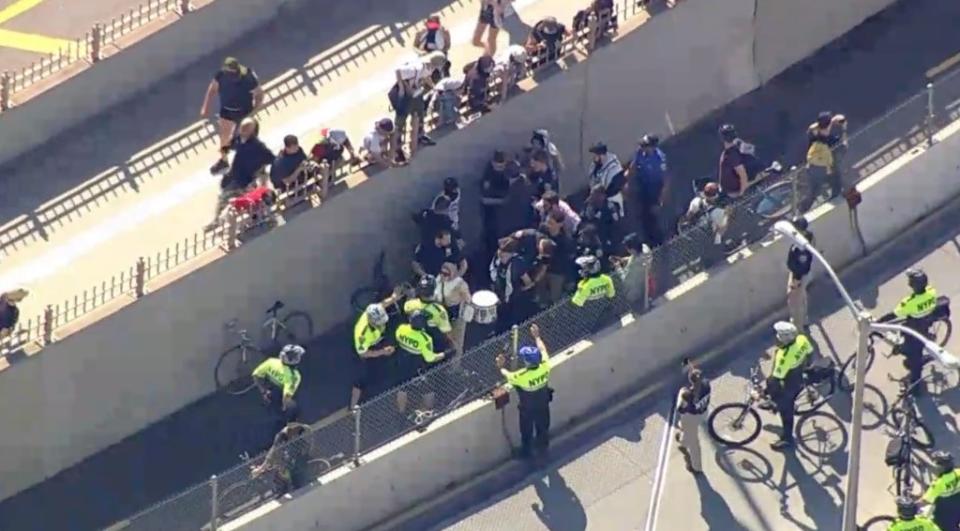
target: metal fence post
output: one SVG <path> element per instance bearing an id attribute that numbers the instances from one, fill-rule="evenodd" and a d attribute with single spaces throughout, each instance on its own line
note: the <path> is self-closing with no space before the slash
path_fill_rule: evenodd
<path id="1" fill-rule="evenodd" d="M 211 501 L 211 514 L 210 527 L 212 531 L 217 531 L 218 527 L 219 506 L 218 499 L 218 480 L 217 475 L 212 475 L 210 479 L 211 493 L 212 496 Z"/>
<path id="2" fill-rule="evenodd" d="M 91 62 L 97 62 L 101 59 L 103 38 L 103 26 L 99 23 L 95 23 L 92 28 L 90 34 L 91 41 L 90 56 Z"/>
<path id="3" fill-rule="evenodd" d="M 43 341 L 44 345 L 52 344 L 52 333 L 54 326 L 54 313 L 52 305 L 47 305 L 44 310 L 43 317 L 43 323 L 42 327 L 43 335 Z"/>
<path id="4" fill-rule="evenodd" d="M 354 406 L 351 411 L 354 421 L 354 439 L 353 462 L 354 466 L 360 466 L 361 440 L 361 428 L 360 426 L 362 410 L 359 406 Z"/>
<path id="5" fill-rule="evenodd" d="M 927 97 L 927 105 L 926 130 L 928 147 L 933 145 L 934 125 L 935 114 L 934 109 L 934 87 L 933 83 L 929 83 L 926 85 Z"/>
<path id="6" fill-rule="evenodd" d="M 144 296 L 145 292 L 146 268 L 145 258 L 141 257 L 137 261 L 135 271 L 135 292 L 136 298 L 140 298 Z"/>
<path id="7" fill-rule="evenodd" d="M 179 10 L 181 15 L 185 15 L 192 11 L 192 7 L 189 0 L 180 0 L 179 5 Z"/>
<path id="8" fill-rule="evenodd" d="M 518 352 L 519 330 L 519 326 L 515 324 L 512 326 L 511 331 L 512 344 L 511 349 L 512 349 L 510 359 L 510 370 L 516 370 L 518 365 Z"/>
<path id="9" fill-rule="evenodd" d="M 792 184 L 791 202 L 792 200 L 791 217 L 795 218 L 804 213 L 799 212 L 800 206 L 800 181 L 801 177 L 806 169 L 806 165 L 799 167 L 795 167 L 792 172 L 792 176 L 791 180 Z"/>
<path id="10" fill-rule="evenodd" d="M 4 71 L 0 77 L 0 111 L 4 111 L 10 109 L 10 100 L 12 89 L 12 74 L 8 71 Z"/>

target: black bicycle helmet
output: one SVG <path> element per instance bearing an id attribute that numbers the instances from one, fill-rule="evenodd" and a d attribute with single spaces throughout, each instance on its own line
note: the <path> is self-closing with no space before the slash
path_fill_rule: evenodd
<path id="1" fill-rule="evenodd" d="M 428 274 L 421 277 L 416 286 L 416 294 L 418 298 L 423 299 L 431 300 L 434 296 L 436 289 L 436 277 Z"/>
<path id="2" fill-rule="evenodd" d="M 411 313 L 409 317 L 409 324 L 414 330 L 421 331 L 425 330 L 427 328 L 428 320 L 426 313 L 422 311 L 418 310 Z"/>
<path id="3" fill-rule="evenodd" d="M 909 520 L 914 518 L 918 512 L 918 506 L 916 500 L 908 496 L 902 496 L 897 498 L 896 503 L 898 516 L 899 518 Z"/>
<path id="4" fill-rule="evenodd" d="M 650 134 L 646 134 L 641 137 L 639 143 L 640 147 L 649 147 L 654 148 L 658 147 L 659 143 L 659 137 L 655 135 Z"/>
<path id="5" fill-rule="evenodd" d="M 738 137 L 737 132 L 735 128 L 732 124 L 727 123 L 720 126 L 719 130 L 719 134 L 724 141 L 732 142 L 734 140 Z"/>
<path id="6" fill-rule="evenodd" d="M 952 455 L 945 451 L 935 451 L 931 457 L 936 470 L 936 475 L 941 475 L 949 472 L 956 468 L 954 459 Z"/>
<path id="7" fill-rule="evenodd" d="M 925 272 L 921 269 L 911 268 L 906 271 L 909 286 L 916 292 L 922 292 L 928 287 L 928 278 Z"/>
<path id="8" fill-rule="evenodd" d="M 792 223 L 795 228 L 802 233 L 807 233 L 809 225 L 807 219 L 803 216 L 797 216 L 792 219 Z"/>

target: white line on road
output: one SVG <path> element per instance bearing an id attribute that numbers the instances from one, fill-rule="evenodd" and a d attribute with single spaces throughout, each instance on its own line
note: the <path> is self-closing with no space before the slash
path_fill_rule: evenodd
<path id="1" fill-rule="evenodd" d="M 671 435 L 676 419 L 676 408 L 675 404 L 671 404 L 670 413 L 661 438 L 660 449 L 658 455 L 657 467 L 655 471 L 653 489 L 648 510 L 645 531 L 655 531 L 657 526 L 657 519 L 662 497 L 663 488 L 670 460 L 669 457 L 672 446 L 673 438 Z"/>
<path id="2" fill-rule="evenodd" d="M 96 247 L 122 234 L 128 233 L 150 218 L 163 214 L 201 190 L 215 187 L 218 180 L 212 178 L 206 170 L 196 173 L 169 189 L 148 198 L 90 228 L 67 242 L 53 248 L 30 261 L 0 276 L 0 287 L 3 291 L 14 286 L 31 284 L 55 273 L 73 261 L 93 251 Z M 294 121 L 270 127 L 275 133 L 264 138 L 267 145 L 279 145 L 285 135 L 291 133 L 303 135 L 320 128 L 320 124 L 334 122 L 338 116 L 349 116 L 351 110 L 375 96 L 384 96 L 396 78 L 394 72 L 386 71 L 370 77 L 333 98 L 325 100 L 325 105 L 315 107 L 313 111 L 301 115 Z M 475 22 L 458 24 L 453 31 L 453 44 L 460 45 L 470 42 Z M 512 6 L 518 11 L 534 4 L 540 0 L 516 0 Z M 413 59 L 418 55 L 408 50 L 397 59 L 398 64 Z"/>

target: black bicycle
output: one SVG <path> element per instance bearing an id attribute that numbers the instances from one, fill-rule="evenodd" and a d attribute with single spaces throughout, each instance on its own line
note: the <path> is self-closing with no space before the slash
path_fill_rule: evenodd
<path id="1" fill-rule="evenodd" d="M 371 283 L 354 291 L 351 295 L 350 302 L 355 313 L 363 313 L 369 305 L 380 302 L 394 293 L 401 293 L 408 296 L 412 293 L 412 287 L 408 282 L 393 286 L 386 271 L 386 258 L 385 251 L 381 251 L 373 269 Z M 386 310 L 392 315 L 396 315 L 400 310 L 399 301 Z"/>
<path id="2" fill-rule="evenodd" d="M 757 409 L 764 396 L 764 380 L 759 365 L 751 368 L 744 401 L 721 404 L 712 411 L 708 418 L 708 431 L 713 439 L 730 447 L 741 447 L 750 443 L 758 437 L 762 428 L 762 423 Z M 795 412 L 799 415 L 807 415 L 817 410 L 831 398 L 835 392 L 836 371 L 831 360 L 822 357 L 803 369 L 803 385 L 795 401 Z"/>
<path id="3" fill-rule="evenodd" d="M 952 323 L 950 319 L 949 298 L 945 296 L 939 296 L 935 310 L 931 317 L 931 321 L 928 337 L 941 346 L 945 346 L 952 335 Z M 873 331 L 869 334 L 866 356 L 866 372 L 870 371 L 875 360 L 877 343 L 883 343 L 889 346 L 889 350 L 884 352 L 886 358 L 892 357 L 903 341 L 902 335 L 895 332 L 887 332 Z M 936 368 L 936 364 L 930 362 L 934 360 L 933 355 L 927 354 L 924 357 L 924 367 L 932 376 L 931 381 L 945 388 L 955 387 L 960 381 L 960 369 Z M 851 392 L 855 384 L 856 370 L 856 352 L 844 362 L 841 368 L 841 377 L 839 381 L 839 387 L 846 392 Z M 896 320 L 893 324 L 902 323 L 904 320 Z"/>
<path id="4" fill-rule="evenodd" d="M 885 515 L 880 515 L 869 518 L 863 525 L 858 526 L 858 531 L 886 531 L 892 523 L 896 521 L 896 517 Z"/>
<path id="5" fill-rule="evenodd" d="M 885 457 L 886 464 L 892 467 L 893 472 L 896 495 L 913 494 L 913 470 L 915 461 L 914 450 L 928 450 L 934 447 L 935 441 L 933 433 L 920 419 L 913 391 L 924 379 L 909 384 L 904 380 L 893 380 L 899 382 L 900 392 L 890 411 L 890 420 L 894 430 L 888 433 L 892 438 L 888 444 Z"/>
<path id="6" fill-rule="evenodd" d="M 238 336 L 238 343 L 221 354 L 215 367 L 215 382 L 218 389 L 234 395 L 244 394 L 254 387 L 252 372 L 265 357 L 262 349 L 256 346 L 247 329 L 239 328 L 238 322 L 235 318 L 226 324 L 226 328 Z M 313 337 L 313 319 L 304 311 L 291 311 L 281 318 L 277 313 L 286 306 L 282 301 L 276 301 L 266 312 L 267 317 L 262 326 L 266 330 L 270 345 L 267 349 L 276 351 L 286 344 L 302 344 Z"/>

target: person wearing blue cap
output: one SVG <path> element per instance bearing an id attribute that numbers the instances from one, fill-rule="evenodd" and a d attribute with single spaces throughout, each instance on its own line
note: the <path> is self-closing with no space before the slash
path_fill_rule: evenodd
<path id="1" fill-rule="evenodd" d="M 535 323 L 529 327 L 536 346 L 524 346 L 519 349 L 518 355 L 523 367 L 513 372 L 505 368 L 506 360 L 503 355 L 497 356 L 496 363 L 508 383 L 516 389 L 519 399 L 519 426 L 521 437 L 521 445 L 520 458 L 531 459 L 534 455 L 534 450 L 541 455 L 545 454 L 549 445 L 550 412 L 549 405 L 552 400 L 553 391 L 549 386 L 550 364 L 548 351 L 540 335 L 539 327 Z"/>

